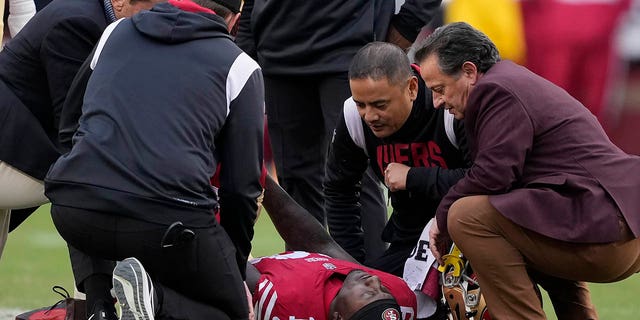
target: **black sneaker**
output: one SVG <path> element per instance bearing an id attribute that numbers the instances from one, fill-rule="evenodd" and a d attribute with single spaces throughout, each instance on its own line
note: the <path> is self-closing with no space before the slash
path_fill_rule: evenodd
<path id="1" fill-rule="evenodd" d="M 120 320 L 154 320 L 154 306 L 155 308 L 153 283 L 140 262 L 135 258 L 131 257 L 117 263 L 113 273 L 113 286 L 117 300 L 121 307 L 121 311 Z"/>
<path id="2" fill-rule="evenodd" d="M 94 303 L 91 311 L 89 314 L 88 320 L 117 320 L 117 316 L 114 304 L 111 302 L 107 302 L 101 299 L 100 299 Z"/>

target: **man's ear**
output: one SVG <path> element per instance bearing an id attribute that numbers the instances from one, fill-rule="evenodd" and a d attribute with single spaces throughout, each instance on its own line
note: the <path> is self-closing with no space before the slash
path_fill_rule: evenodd
<path id="1" fill-rule="evenodd" d="M 478 78 L 478 71 L 477 66 L 473 63 L 469 61 L 465 61 L 462 66 L 463 76 L 464 76 L 471 80 L 471 84 L 475 84 L 477 82 Z"/>
<path id="2" fill-rule="evenodd" d="M 331 315 L 331 319 L 329 320 L 342 320 L 342 318 L 338 312 L 333 312 Z"/>
<path id="3" fill-rule="evenodd" d="M 413 76 L 409 78 L 408 88 L 410 97 L 413 102 L 417 97 L 418 91 L 418 80 L 416 76 Z"/>
<path id="4" fill-rule="evenodd" d="M 241 13 L 240 12 L 233 14 L 233 13 L 228 15 L 225 19 L 226 25 L 227 23 L 228 31 L 230 32 L 232 31 L 234 27 L 237 23 L 239 18 L 240 18 Z"/>

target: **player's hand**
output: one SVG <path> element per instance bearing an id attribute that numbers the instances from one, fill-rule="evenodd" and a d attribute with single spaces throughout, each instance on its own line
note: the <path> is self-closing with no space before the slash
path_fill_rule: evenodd
<path id="1" fill-rule="evenodd" d="M 255 319 L 255 315 L 254 310 L 252 296 L 251 292 L 248 287 L 246 281 L 243 281 L 246 293 L 248 303 L 249 311 L 249 315 L 248 319 Z"/>
<path id="2" fill-rule="evenodd" d="M 451 241 L 450 241 L 449 237 L 441 233 L 438 227 L 437 220 L 435 217 L 433 222 L 429 231 L 429 247 L 432 253 L 440 265 L 444 264 L 443 263 L 442 257 L 444 253 L 446 253 Z"/>
<path id="3" fill-rule="evenodd" d="M 385 184 L 391 192 L 395 192 L 401 190 L 406 190 L 406 183 L 407 177 L 410 167 L 403 164 L 397 163 L 390 163 L 387 167 L 384 172 Z"/>

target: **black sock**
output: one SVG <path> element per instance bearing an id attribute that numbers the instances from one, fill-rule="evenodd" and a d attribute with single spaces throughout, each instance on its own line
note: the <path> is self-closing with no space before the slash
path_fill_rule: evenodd
<path id="1" fill-rule="evenodd" d="M 83 281 L 86 297 L 87 316 L 90 316 L 93 312 L 94 307 L 96 303 L 104 303 L 108 309 L 107 311 L 115 311 L 114 300 L 110 292 L 112 285 L 112 279 L 111 275 L 103 274 L 93 274 Z"/>
<path id="2" fill-rule="evenodd" d="M 156 285 L 156 283 L 153 283 L 154 290 L 153 290 L 155 305 L 153 306 L 154 310 L 154 314 L 158 314 L 161 308 L 162 302 L 164 298 L 164 293 L 161 287 Z"/>

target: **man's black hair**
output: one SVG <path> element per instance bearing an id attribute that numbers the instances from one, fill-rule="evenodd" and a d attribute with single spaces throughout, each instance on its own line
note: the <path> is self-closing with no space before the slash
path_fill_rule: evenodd
<path id="1" fill-rule="evenodd" d="M 370 78 L 374 80 L 378 80 L 386 78 L 391 84 L 398 84 L 412 76 L 411 65 L 407 56 L 403 50 L 397 46 L 389 43 L 379 42 L 373 42 L 366 45 L 358 51 L 352 60 L 349 70 L 349 79 L 363 79 Z"/>
<path id="2" fill-rule="evenodd" d="M 227 0 L 191 0 L 195 3 L 201 6 L 212 10 L 218 15 L 226 19 L 229 15 L 240 12 L 240 0 L 235 1 Z"/>

